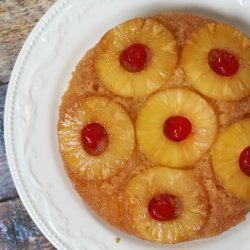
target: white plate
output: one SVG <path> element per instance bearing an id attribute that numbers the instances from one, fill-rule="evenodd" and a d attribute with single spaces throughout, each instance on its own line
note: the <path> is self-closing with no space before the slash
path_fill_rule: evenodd
<path id="1" fill-rule="evenodd" d="M 250 0 L 212 0 L 208 1 L 192 0 L 128 0 L 124 1 L 112 0 L 61 0 L 56 3 L 45 15 L 33 30 L 20 53 L 12 74 L 7 95 L 5 111 L 5 138 L 7 154 L 12 176 L 19 194 L 27 210 L 37 225 L 48 239 L 59 249 L 112 250 L 126 250 L 130 249 L 137 250 L 163 249 L 208 250 L 216 249 L 239 250 L 250 250 L 250 218 L 236 227 L 229 230 L 218 237 L 170 246 L 162 246 L 137 239 L 111 227 L 100 220 L 85 206 L 73 188 L 63 169 L 62 161 L 59 155 L 56 128 L 60 99 L 65 90 L 72 71 L 76 64 L 88 49 L 93 46 L 108 29 L 125 20 L 133 17 L 146 16 L 161 12 L 175 10 L 186 11 L 190 13 L 203 15 L 232 24 L 250 35 Z M 115 238 L 120 237 L 122 242 L 116 243 Z"/>

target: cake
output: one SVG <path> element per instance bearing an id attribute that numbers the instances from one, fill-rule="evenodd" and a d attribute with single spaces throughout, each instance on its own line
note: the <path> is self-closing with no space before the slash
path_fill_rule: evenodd
<path id="1" fill-rule="evenodd" d="M 181 13 L 165 13 L 146 18 L 134 18 L 118 25 L 106 33 L 96 45 L 85 54 L 74 70 L 67 90 L 62 97 L 57 128 L 61 155 L 64 163 L 64 167 L 74 187 L 81 197 L 100 218 L 117 228 L 145 240 L 161 243 L 175 243 L 215 236 L 242 222 L 249 210 L 250 200 L 250 38 L 234 27 L 205 18 Z"/>

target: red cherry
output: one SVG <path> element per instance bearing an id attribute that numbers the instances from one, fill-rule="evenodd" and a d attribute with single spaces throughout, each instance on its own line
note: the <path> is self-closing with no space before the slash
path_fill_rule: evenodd
<path id="1" fill-rule="evenodd" d="M 148 204 L 148 211 L 152 218 L 159 221 L 166 221 L 171 220 L 175 218 L 175 214 L 174 199 L 175 197 L 172 195 L 165 194 L 161 194 L 152 198 Z"/>
<path id="2" fill-rule="evenodd" d="M 81 137 L 82 139 L 83 146 L 86 152 L 92 155 L 98 155 L 102 153 L 106 149 L 108 142 L 108 135 L 106 130 L 101 124 L 97 123 L 94 122 L 87 125 L 82 129 Z"/>
<path id="3" fill-rule="evenodd" d="M 142 70 L 146 67 L 149 57 L 149 49 L 146 45 L 138 43 L 136 43 L 123 50 L 120 56 L 120 63 L 123 68 L 130 72 L 138 72 Z"/>
<path id="4" fill-rule="evenodd" d="M 219 75 L 224 76 L 231 76 L 235 74 L 238 71 L 239 67 L 239 63 L 236 57 L 231 53 L 223 49 L 216 48 L 218 49 L 211 49 L 208 55 L 208 62 L 212 70 Z"/>
<path id="5" fill-rule="evenodd" d="M 242 172 L 249 177 L 250 177 L 250 146 L 246 147 L 241 153 L 239 159 L 239 165 Z"/>
<path id="6" fill-rule="evenodd" d="M 180 142 L 184 140 L 188 137 L 192 130 L 192 125 L 190 120 L 185 117 L 177 115 L 178 116 L 173 116 L 168 118 L 165 122 L 163 126 L 163 131 L 165 136 L 169 139 L 175 142 Z"/>

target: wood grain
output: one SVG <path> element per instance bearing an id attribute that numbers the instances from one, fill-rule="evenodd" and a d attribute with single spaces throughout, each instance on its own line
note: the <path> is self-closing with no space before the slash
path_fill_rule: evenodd
<path id="1" fill-rule="evenodd" d="M 1 0 L 0 3 L 0 62 L 0 82 L 8 82 L 10 75 L 18 54 L 24 42 L 34 26 L 41 17 L 52 4 L 56 2 L 55 0 Z"/>
<path id="2" fill-rule="evenodd" d="M 9 201 L 0 203 L 0 249 L 12 250 L 17 249 L 43 250 L 44 249 L 48 250 L 55 249 L 44 237 L 33 222 L 31 221 L 29 216 L 26 211 L 19 199 L 14 199 Z"/>
<path id="3" fill-rule="evenodd" d="M 13 198 L 17 196 L 17 193 L 12 180 L 7 162 L 4 143 L 4 129 L 3 120 L 4 108 L 5 98 L 7 90 L 7 84 L 1 84 L 0 87 L 0 201 L 9 199 Z"/>
<path id="4" fill-rule="evenodd" d="M 5 99 L 11 72 L 19 52 L 28 35 L 37 22 L 46 11 L 57 0 L 0 0 L 0 86 L 0 250 L 17 250 L 21 249 L 34 250 L 39 249 L 48 250 L 55 249 L 42 234 L 31 219 L 22 204 L 15 188 L 9 171 L 4 144 L 4 124 L 3 120 Z"/>

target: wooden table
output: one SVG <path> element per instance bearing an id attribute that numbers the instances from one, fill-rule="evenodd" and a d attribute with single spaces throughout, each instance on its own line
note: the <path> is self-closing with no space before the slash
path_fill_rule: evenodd
<path id="1" fill-rule="evenodd" d="M 3 128 L 3 119 L 5 99 L 6 94 L 11 72 L 18 54 L 24 42 L 31 30 L 37 22 L 46 11 L 56 0 L 0 0 L 0 249 L 6 250 L 25 249 L 32 249 L 36 250 L 43 249 L 55 249 L 42 234 L 28 215 L 18 195 L 13 183 L 9 170 L 5 152 Z"/>

